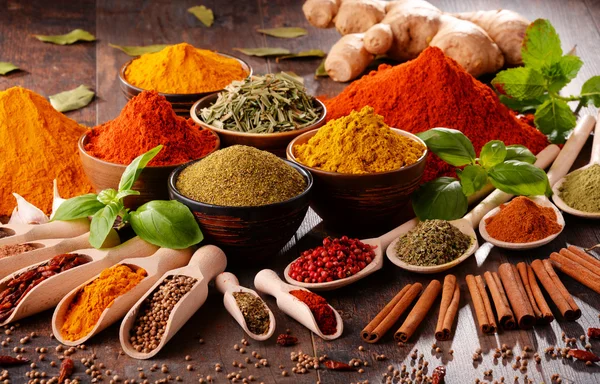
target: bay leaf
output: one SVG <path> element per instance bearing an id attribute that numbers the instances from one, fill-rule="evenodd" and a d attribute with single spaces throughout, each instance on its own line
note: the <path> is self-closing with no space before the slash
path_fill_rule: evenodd
<path id="1" fill-rule="evenodd" d="M 19 69 L 19 67 L 18 67 L 13 64 L 9 62 L 0 62 L 0 75 L 4 75 L 8 74 L 8 73 Z"/>
<path id="2" fill-rule="evenodd" d="M 195 6 L 188 9 L 188 12 L 192 13 L 199 20 L 207 27 L 211 27 L 214 21 L 214 15 L 212 10 L 208 8 L 203 5 L 199 6 Z"/>
<path id="3" fill-rule="evenodd" d="M 316 57 L 320 58 L 325 57 L 326 53 L 321 50 L 317 49 L 312 49 L 314 50 L 309 50 L 298 52 L 298 53 L 281 56 L 276 59 L 278 63 L 281 60 L 299 58 L 307 58 Z"/>
<path id="4" fill-rule="evenodd" d="M 122 51 L 128 55 L 134 57 L 140 56 L 147 53 L 153 53 L 158 52 L 170 45 L 164 44 L 160 44 L 144 46 L 121 46 L 109 43 L 110 47 L 118 49 Z"/>
<path id="5" fill-rule="evenodd" d="M 95 95 L 95 93 L 88 87 L 84 85 L 81 85 L 74 89 L 49 96 L 50 103 L 58 112 L 64 112 L 79 109 L 85 107 L 91 102 Z"/>
<path id="6" fill-rule="evenodd" d="M 325 68 L 325 59 L 323 59 L 321 63 L 315 72 L 315 78 L 320 77 L 327 77 L 329 76 Z"/>
<path id="7" fill-rule="evenodd" d="M 294 38 L 306 35 L 308 33 L 306 29 L 297 27 L 282 27 L 280 28 L 260 29 L 256 30 L 260 33 L 274 37 L 281 38 Z"/>
<path id="8" fill-rule="evenodd" d="M 81 41 L 91 42 L 96 40 L 95 36 L 88 32 L 84 30 L 80 29 L 76 29 L 64 35 L 33 35 L 39 40 L 45 42 L 61 45 L 65 45 L 72 44 L 76 42 Z"/>
<path id="9" fill-rule="evenodd" d="M 275 48 L 264 47 L 262 48 L 233 48 L 233 49 L 242 53 L 249 56 L 257 56 L 259 57 L 288 55 L 292 52 L 284 48 L 275 47 Z"/>

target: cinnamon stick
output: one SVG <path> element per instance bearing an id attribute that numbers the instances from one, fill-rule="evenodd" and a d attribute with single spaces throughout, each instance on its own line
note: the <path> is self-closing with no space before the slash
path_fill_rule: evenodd
<path id="1" fill-rule="evenodd" d="M 450 274 L 445 277 L 442 292 L 442 298 L 440 306 L 440 311 L 435 333 L 435 338 L 440 341 L 449 340 L 451 331 L 458 309 L 460 298 L 460 289 L 457 283 L 456 276 Z"/>
<path id="2" fill-rule="evenodd" d="M 596 265 L 597 264 L 590 259 L 596 260 L 594 258 L 588 255 L 583 257 L 579 251 L 573 252 L 569 249 L 560 249 L 559 253 L 569 259 L 581 265 L 594 274 L 600 276 L 600 266 Z M 600 263 L 597 259 L 596 262 Z"/>
<path id="3" fill-rule="evenodd" d="M 523 329 L 529 329 L 535 324 L 535 316 L 526 294 L 518 273 L 515 273 L 516 268 L 510 263 L 502 263 L 498 269 L 498 273 L 507 296 L 515 315 L 519 327 Z"/>
<path id="4" fill-rule="evenodd" d="M 542 313 L 540 309 L 537 304 L 530 285 L 529 281 L 529 277 L 527 273 L 527 264 L 524 262 L 520 262 L 516 265 L 516 269 L 523 286 L 531 307 L 538 323 L 542 323 L 544 320 L 542 317 Z"/>
<path id="5" fill-rule="evenodd" d="M 552 266 L 548 260 L 534 260 L 531 264 L 532 269 L 551 299 L 558 309 L 565 320 L 572 321 L 577 319 L 581 316 L 581 312 L 576 304 L 558 277 L 554 272 Z"/>
<path id="6" fill-rule="evenodd" d="M 572 252 L 576 254 L 590 263 L 594 265 L 599 268 L 600 268 L 600 260 L 599 260 L 587 252 L 582 249 L 578 247 L 570 245 L 567 249 Z"/>
<path id="7" fill-rule="evenodd" d="M 482 333 L 494 333 L 496 330 L 496 324 L 493 312 L 492 312 L 488 297 L 484 287 L 481 289 L 476 278 L 472 275 L 466 275 L 466 281 L 471 297 L 475 311 L 476 316 L 480 329 Z M 487 299 L 487 305 L 485 304 Z M 476 276 L 480 278 L 480 276 Z"/>
<path id="8" fill-rule="evenodd" d="M 516 324 L 513 313 L 507 299 L 503 288 L 497 273 L 494 272 L 493 274 L 488 271 L 484 273 L 484 278 L 490 292 L 498 317 L 498 321 L 501 327 L 506 330 L 516 329 Z"/>
<path id="9" fill-rule="evenodd" d="M 412 335 L 425 317 L 435 301 L 441 290 L 441 283 L 437 280 L 432 280 L 427 287 L 401 326 L 396 332 L 394 336 L 396 341 L 406 342 Z"/>
<path id="10" fill-rule="evenodd" d="M 554 319 L 552 312 L 548 305 L 546 300 L 539 286 L 533 270 L 531 266 L 527 264 L 527 273 L 529 282 L 533 296 L 542 314 L 541 323 L 544 324 L 550 324 Z"/>
<path id="11" fill-rule="evenodd" d="M 371 343 L 376 343 L 387 332 L 406 310 L 422 290 L 422 284 L 418 283 L 413 284 L 409 284 L 402 289 L 375 317 L 363 330 L 361 333 L 361 338 L 365 341 Z"/>
<path id="12" fill-rule="evenodd" d="M 554 252 L 550 256 L 550 260 L 553 267 L 557 268 L 562 272 L 591 289 L 600 294 L 600 276 L 595 274 L 582 265 L 558 253 Z"/>

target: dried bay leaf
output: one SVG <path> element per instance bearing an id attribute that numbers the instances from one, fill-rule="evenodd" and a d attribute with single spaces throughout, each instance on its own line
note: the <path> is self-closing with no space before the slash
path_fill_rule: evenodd
<path id="1" fill-rule="evenodd" d="M 91 42 L 96 40 L 95 36 L 88 32 L 80 29 L 76 29 L 64 35 L 33 35 L 39 40 L 45 42 L 61 45 L 67 45 L 72 44 L 76 42 L 81 41 Z"/>
<path id="2" fill-rule="evenodd" d="M 276 59 L 278 63 L 281 60 L 299 58 L 311 58 L 315 57 L 320 58 L 325 57 L 326 53 L 321 50 L 317 49 L 312 49 L 314 50 L 309 50 L 298 52 L 298 53 L 281 56 Z"/>
<path id="3" fill-rule="evenodd" d="M 81 85 L 74 89 L 49 96 L 50 103 L 58 112 L 64 112 L 79 109 L 85 107 L 91 102 L 95 95 L 95 93 L 88 87 L 84 85 Z"/>
<path id="4" fill-rule="evenodd" d="M 19 70 L 19 67 L 18 67 L 13 64 L 9 62 L 0 62 L 0 75 L 5 75 L 12 71 Z"/>
<path id="5" fill-rule="evenodd" d="M 315 78 L 320 77 L 327 77 L 329 76 L 325 68 L 325 59 L 323 59 L 321 63 L 315 72 Z"/>
<path id="6" fill-rule="evenodd" d="M 144 46 L 121 46 L 109 43 L 110 47 L 118 49 L 122 51 L 128 55 L 134 57 L 140 56 L 147 53 L 153 53 L 158 52 L 170 45 L 164 44 L 160 44 Z"/>
<path id="7" fill-rule="evenodd" d="M 260 33 L 274 37 L 283 38 L 294 38 L 306 35 L 308 33 L 306 29 L 297 27 L 283 27 L 281 28 L 260 29 L 256 30 Z"/>
<path id="8" fill-rule="evenodd" d="M 288 55 L 291 53 L 288 49 L 278 47 L 274 48 L 265 47 L 263 48 L 233 48 L 233 49 L 242 53 L 249 56 L 256 56 L 260 57 L 271 56 L 277 56 Z"/>
<path id="9" fill-rule="evenodd" d="M 214 15 L 212 10 L 208 8 L 203 5 L 199 6 L 195 6 L 188 9 L 188 12 L 192 13 L 199 20 L 207 27 L 211 27 L 214 21 Z"/>

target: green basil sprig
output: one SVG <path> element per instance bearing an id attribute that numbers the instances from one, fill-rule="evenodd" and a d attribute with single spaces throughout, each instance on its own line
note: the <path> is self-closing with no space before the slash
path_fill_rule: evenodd
<path id="1" fill-rule="evenodd" d="M 182 249 L 198 243 L 204 239 L 191 211 L 184 205 L 176 201 L 151 201 L 141 206 L 134 212 L 124 207 L 123 198 L 132 195 L 139 195 L 139 191 L 131 190 L 134 184 L 147 164 L 161 151 L 162 144 L 135 158 L 122 174 L 118 189 L 106 189 L 97 194 L 88 194 L 75 197 L 64 201 L 57 210 L 53 219 L 67 221 L 91 216 L 90 235 L 90 244 L 96 248 L 100 248 L 119 217 L 122 225 L 129 222 L 137 235 L 144 240 L 157 246 L 176 249 Z"/>
<path id="2" fill-rule="evenodd" d="M 489 181 L 496 188 L 508 193 L 516 195 L 537 195 L 552 194 L 546 173 L 533 165 L 536 158 L 526 147 L 519 145 L 512 145 L 506 146 L 502 141 L 494 140 L 487 143 L 482 149 L 478 159 L 472 144 L 468 138 L 458 130 L 443 128 L 435 128 L 417 135 L 427 143 L 427 148 L 449 164 L 465 167 L 457 170 L 458 179 L 449 177 L 442 177 L 424 184 L 413 194 L 412 201 L 413 210 L 420 220 L 433 219 L 453 220 L 464 216 L 468 208 L 467 197 L 474 194 L 483 188 Z"/>

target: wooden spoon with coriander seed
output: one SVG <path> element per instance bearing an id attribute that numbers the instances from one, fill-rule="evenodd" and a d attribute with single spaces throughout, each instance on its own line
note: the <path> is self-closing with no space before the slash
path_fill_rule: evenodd
<path id="1" fill-rule="evenodd" d="M 128 355 L 137 359 L 149 359 L 158 353 L 204 303 L 208 295 L 208 283 L 225 270 L 227 263 L 227 258 L 221 249 L 213 245 L 207 245 L 198 249 L 193 255 L 187 266 L 165 272 L 156 282 L 133 306 L 125 316 L 119 331 L 119 336 L 122 349 Z M 193 286 L 175 305 L 169 315 L 166 327 L 157 347 L 146 353 L 137 350 L 133 346 L 130 339 L 130 332 L 134 328 L 138 315 L 142 313 L 146 299 L 150 299 L 158 287 L 166 280 L 178 277 L 195 278 Z"/>
<path id="2" fill-rule="evenodd" d="M 337 311 L 330 305 L 328 306 L 332 309 L 336 319 L 336 332 L 332 334 L 328 335 L 323 334 L 317 323 L 315 318 L 308 305 L 303 302 L 291 294 L 290 291 L 301 290 L 310 292 L 309 290 L 286 283 L 280 279 L 275 271 L 268 269 L 264 269 L 255 276 L 254 284 L 257 290 L 272 296 L 276 298 L 278 307 L 285 313 L 325 340 L 333 340 L 338 338 L 342 335 L 343 329 L 343 320 Z"/>
<path id="3" fill-rule="evenodd" d="M 236 276 L 228 272 L 223 272 L 217 276 L 215 281 L 217 289 L 224 295 L 223 301 L 225 307 L 231 315 L 248 335 L 251 338 L 259 341 L 263 341 L 269 339 L 275 331 L 276 325 L 276 321 L 272 312 L 266 304 L 255 291 L 239 285 L 239 281 Z M 254 296 L 259 299 L 262 303 L 269 316 L 269 322 L 267 331 L 261 334 L 254 333 L 249 328 L 245 318 L 233 294 L 234 292 L 246 293 Z"/>
<path id="4" fill-rule="evenodd" d="M 0 246 L 7 245 L 12 245 L 32 242 L 40 240 L 75 237 L 89 232 L 90 228 L 90 220 L 86 218 L 68 221 L 54 221 L 43 224 L 9 224 L 0 226 Z"/>
<path id="5" fill-rule="evenodd" d="M 70 346 L 82 344 L 95 335 L 125 316 L 132 307 L 161 277 L 165 272 L 184 265 L 189 261 L 193 252 L 192 248 L 177 250 L 166 248 L 160 248 L 151 256 L 139 258 L 128 258 L 117 263 L 128 266 L 134 270 L 142 268 L 148 275 L 129 291 L 116 298 L 102 313 L 93 329 L 85 336 L 77 340 L 69 340 L 64 338 L 61 331 L 71 304 L 78 294 L 89 284 L 98 278 L 98 274 L 72 290 L 60 301 L 53 314 L 52 323 L 53 334 L 60 343 Z"/>

